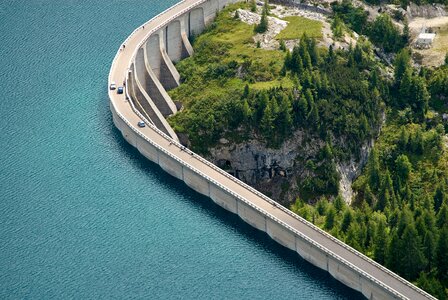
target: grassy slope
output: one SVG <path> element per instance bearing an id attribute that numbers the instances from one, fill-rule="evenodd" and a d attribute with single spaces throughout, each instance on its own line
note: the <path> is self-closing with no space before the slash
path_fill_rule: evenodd
<path id="1" fill-rule="evenodd" d="M 284 20 L 289 22 L 287 27 L 277 35 L 276 39 L 281 40 L 286 40 L 299 39 L 305 32 L 309 37 L 316 38 L 322 38 L 322 23 L 319 21 L 313 20 L 298 16 L 292 16 L 288 17 L 285 17 Z"/>

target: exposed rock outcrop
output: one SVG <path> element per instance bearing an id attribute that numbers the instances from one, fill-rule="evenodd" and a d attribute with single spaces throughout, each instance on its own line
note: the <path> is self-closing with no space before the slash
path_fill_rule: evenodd
<path id="1" fill-rule="evenodd" d="M 440 4 L 436 4 L 430 5 L 431 4 L 423 5 L 419 6 L 413 3 L 411 3 L 407 8 L 407 12 L 409 17 L 412 18 L 420 17 L 425 18 L 433 18 L 437 17 L 448 16 L 448 12 L 445 10 L 444 6 Z"/>
<path id="2" fill-rule="evenodd" d="M 305 165 L 308 161 L 316 158 L 320 150 L 324 147 L 325 143 L 317 137 L 311 137 L 302 131 L 298 130 L 293 137 L 284 142 L 279 149 L 266 148 L 265 143 L 255 139 L 243 143 L 235 144 L 221 138 L 220 145 L 210 149 L 210 153 L 207 158 L 221 168 L 279 202 L 285 205 L 291 204 L 299 195 L 299 184 L 308 176 L 313 175 Z M 340 183 L 340 193 L 349 204 L 353 197 L 352 183 L 359 175 L 367 160 L 372 145 L 370 141 L 362 147 L 359 160 L 353 159 L 347 162 L 337 164 L 337 170 L 341 176 Z"/>

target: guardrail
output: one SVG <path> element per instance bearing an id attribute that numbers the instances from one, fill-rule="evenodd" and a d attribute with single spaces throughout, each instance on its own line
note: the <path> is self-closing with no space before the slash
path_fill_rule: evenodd
<path id="1" fill-rule="evenodd" d="M 133 111 L 137 116 L 146 122 L 149 127 L 172 144 L 182 150 L 189 152 L 195 158 L 227 178 L 238 184 L 297 220 L 326 237 L 345 249 L 386 273 L 425 297 L 431 299 L 436 299 L 424 291 L 418 288 L 414 285 L 368 257 L 332 236 L 323 230 L 306 220 L 291 211 L 223 170 L 179 143 L 161 131 L 149 121 L 136 109 L 126 87 L 126 96 Z M 325 253 L 333 257 L 345 265 L 353 269 L 381 287 L 400 298 L 404 298 L 404 296 L 357 267 L 336 254 L 330 250 L 322 246 L 282 221 L 265 211 L 255 206 L 251 202 L 218 183 L 218 182 L 188 164 L 149 139 L 138 130 L 120 113 L 116 110 L 117 115 L 136 133 L 158 149 L 194 172 L 205 178 L 231 195 L 285 227 L 298 236 L 311 244 Z M 208 0 L 199 0 L 159 24 L 150 30 L 134 50 L 133 54 L 130 61 L 134 61 L 138 50 L 152 34 L 164 26 L 185 13 Z M 185 2 L 187 0 L 183 0 L 172 6 L 137 28 L 126 38 L 125 43 L 139 30 L 161 16 L 168 13 L 176 7 Z M 109 84 L 114 70 L 114 65 L 121 51 L 119 49 L 114 57 L 109 75 Z M 129 74 L 130 73 L 126 72 L 125 79 L 127 83 Z"/>

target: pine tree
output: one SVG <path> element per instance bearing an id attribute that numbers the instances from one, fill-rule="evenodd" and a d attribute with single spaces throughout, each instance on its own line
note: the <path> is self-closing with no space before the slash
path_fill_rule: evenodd
<path id="1" fill-rule="evenodd" d="M 424 148 L 423 141 L 423 135 L 422 131 L 420 127 L 418 127 L 414 135 L 412 136 L 410 144 L 412 152 L 418 155 L 422 155 L 423 153 Z"/>
<path id="2" fill-rule="evenodd" d="M 353 220 L 353 214 L 350 208 L 347 208 L 344 213 L 341 225 L 341 230 L 346 233 L 350 225 Z"/>
<path id="3" fill-rule="evenodd" d="M 436 257 L 437 251 L 436 253 L 437 248 L 436 241 L 433 232 L 432 232 L 428 230 L 425 235 L 423 239 L 423 249 L 427 262 L 427 270 L 430 271 L 435 265 Z"/>
<path id="4" fill-rule="evenodd" d="M 404 107 L 410 103 L 408 102 L 411 102 L 410 98 L 412 97 L 411 93 L 412 77 L 412 72 L 410 68 L 406 69 L 405 69 L 404 73 L 401 76 L 401 78 L 398 84 L 399 98 L 398 104 L 402 107 Z"/>
<path id="5" fill-rule="evenodd" d="M 397 86 L 399 86 L 401 82 L 403 76 L 408 70 L 409 72 L 411 68 L 410 61 L 410 54 L 408 50 L 406 49 L 401 49 L 397 54 L 394 62 L 395 68 L 394 70 L 395 74 L 395 81 L 397 84 Z"/>
<path id="6" fill-rule="evenodd" d="M 318 65 L 320 61 L 320 57 L 317 46 L 316 41 L 313 37 L 312 39 L 310 39 L 308 46 L 309 54 L 311 58 L 311 61 L 313 66 L 317 66 Z"/>
<path id="7" fill-rule="evenodd" d="M 346 204 L 342 197 L 342 196 L 339 195 L 335 198 L 334 203 L 334 207 L 338 213 L 340 212 L 345 208 Z"/>
<path id="8" fill-rule="evenodd" d="M 250 89 L 248 84 L 246 84 L 244 88 L 243 95 L 242 94 L 242 99 L 246 99 L 248 98 L 250 93 Z"/>
<path id="9" fill-rule="evenodd" d="M 407 225 L 404 231 L 400 249 L 396 249 L 401 255 L 401 268 L 400 272 L 407 278 L 412 280 L 416 278 L 420 272 L 424 268 L 426 264 L 426 260 L 423 254 L 419 236 L 417 231 L 412 223 Z"/>
<path id="10" fill-rule="evenodd" d="M 439 276 L 443 279 L 448 279 L 448 226 L 445 226 L 441 231 L 437 246 L 437 267 Z"/>
<path id="11" fill-rule="evenodd" d="M 371 190 L 369 184 L 366 184 L 366 186 L 364 190 L 364 197 L 367 203 L 370 207 L 375 207 L 377 203 L 377 200 L 375 196 Z"/>
<path id="12" fill-rule="evenodd" d="M 312 61 L 309 53 L 307 48 L 305 48 L 303 52 L 303 55 L 301 56 L 304 68 L 311 70 L 312 68 Z"/>
<path id="13" fill-rule="evenodd" d="M 436 189 L 434 196 L 434 208 L 436 212 L 438 212 L 443 203 L 446 198 L 446 195 L 444 191 L 444 187 L 443 184 L 439 184 Z"/>
<path id="14" fill-rule="evenodd" d="M 251 0 L 250 6 L 251 8 L 251 12 L 255 12 L 254 13 L 257 11 L 257 7 L 256 2 L 255 0 Z"/>
<path id="15" fill-rule="evenodd" d="M 302 74 L 302 73 L 304 69 L 302 59 L 300 55 L 294 55 L 294 51 L 293 54 L 293 62 L 292 71 L 299 75 Z"/>
<path id="16" fill-rule="evenodd" d="M 272 136 L 274 130 L 274 126 L 275 112 L 274 112 L 272 103 L 275 101 L 270 100 L 269 99 L 268 104 L 264 110 L 262 118 L 261 117 L 260 128 L 261 130 L 263 135 L 266 139 L 270 139 Z"/>
<path id="17" fill-rule="evenodd" d="M 336 211 L 333 205 L 330 205 L 327 211 L 325 222 L 325 226 L 324 224 L 325 229 L 330 230 L 334 227 L 335 223 L 336 213 Z"/>
<path id="18" fill-rule="evenodd" d="M 412 213 L 406 205 L 401 211 L 399 215 L 397 227 L 397 231 L 398 237 L 400 237 L 401 238 L 407 226 L 411 224 L 413 225 L 414 221 Z"/>
<path id="19" fill-rule="evenodd" d="M 387 228 L 386 221 L 382 218 L 380 218 L 376 229 L 375 238 L 373 242 L 374 259 L 380 264 L 384 264 L 386 256 L 387 246 L 387 238 L 388 240 L 387 232 Z"/>
<path id="20" fill-rule="evenodd" d="M 287 95 L 283 94 L 281 98 L 278 115 L 276 119 L 276 124 L 278 128 L 278 130 L 281 134 L 284 138 L 285 137 L 292 131 L 292 108 L 291 104 Z"/>
<path id="21" fill-rule="evenodd" d="M 245 122 L 249 122 L 251 118 L 252 114 L 251 108 L 250 107 L 247 101 L 247 99 L 244 99 L 243 106 L 243 115 Z"/>
<path id="22" fill-rule="evenodd" d="M 400 270 L 401 266 L 401 259 L 402 253 L 399 252 L 401 247 L 400 242 L 398 235 L 396 231 L 395 230 L 392 234 L 387 247 L 386 263 L 386 267 L 394 271 L 396 271 Z"/>
<path id="23" fill-rule="evenodd" d="M 359 251 L 362 251 L 361 243 L 362 243 L 359 239 L 360 226 L 356 223 L 355 222 L 351 223 L 347 230 L 346 238 L 345 241 L 346 243 L 354 248 Z"/>
<path id="24" fill-rule="evenodd" d="M 406 17 L 405 17 L 403 30 L 402 39 L 402 46 L 405 47 L 408 45 L 409 45 L 410 40 L 410 36 L 409 23 Z"/>
<path id="25" fill-rule="evenodd" d="M 264 1 L 263 11 L 268 15 L 270 14 L 270 12 L 269 1 L 267 0 Z"/>
<path id="26" fill-rule="evenodd" d="M 291 70 L 293 67 L 293 63 L 292 56 L 290 51 L 287 51 L 285 57 L 284 65 L 287 70 Z"/>
<path id="27" fill-rule="evenodd" d="M 280 40 L 279 45 L 279 49 L 282 51 L 287 51 L 287 48 L 285 43 L 284 40 Z"/>
<path id="28" fill-rule="evenodd" d="M 412 165 L 409 160 L 407 156 L 405 154 L 401 154 L 396 160 L 395 162 L 397 170 L 397 174 L 402 181 L 405 182 L 409 179 L 410 174 L 412 170 Z"/>
<path id="29" fill-rule="evenodd" d="M 448 226 L 448 208 L 446 202 L 442 204 L 442 206 L 437 215 L 437 225 L 439 229 L 441 229 Z"/>
<path id="30" fill-rule="evenodd" d="M 326 212 L 329 204 L 328 201 L 325 197 L 323 197 L 319 199 L 316 204 L 316 209 L 317 213 L 321 216 L 325 215 Z"/>
<path id="31" fill-rule="evenodd" d="M 407 147 L 408 147 L 409 139 L 409 133 L 406 128 L 407 127 L 403 126 L 401 128 L 400 135 L 399 144 L 401 151 L 406 151 Z"/>
<path id="32" fill-rule="evenodd" d="M 258 33 L 265 33 L 268 29 L 268 22 L 267 13 L 264 9 L 261 16 L 260 22 L 255 28 L 255 32 Z"/>
<path id="33" fill-rule="evenodd" d="M 420 121 L 424 120 L 425 115 L 428 109 L 428 105 L 430 97 L 430 95 L 427 89 L 426 82 L 424 78 L 417 76 L 413 76 L 411 82 L 410 90 L 411 100 L 411 104 L 413 109 Z"/>

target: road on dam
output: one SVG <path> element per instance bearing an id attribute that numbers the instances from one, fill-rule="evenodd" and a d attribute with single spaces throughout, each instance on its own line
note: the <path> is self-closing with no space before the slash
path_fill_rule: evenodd
<path id="1" fill-rule="evenodd" d="M 142 119 L 135 113 L 126 97 L 126 93 L 118 94 L 114 91 L 109 90 L 111 105 L 123 121 L 127 123 L 132 130 L 162 148 L 165 152 L 204 174 L 229 190 L 243 198 L 259 209 L 274 217 L 316 243 L 329 252 L 352 265 L 383 285 L 398 293 L 402 297 L 410 299 L 427 299 L 431 297 L 413 285 L 369 259 L 365 256 L 325 233 L 316 227 L 290 212 L 285 208 L 267 199 L 245 185 L 216 168 L 205 162 L 202 158 L 170 139 L 152 126 L 138 127 L 137 123 Z M 169 22 L 192 7 L 205 2 L 198 0 L 184 0 L 146 23 L 131 34 L 120 49 L 112 65 L 108 83 L 113 81 L 120 85 L 124 82 L 132 64 L 136 51 L 149 36 L 162 25 Z"/>

